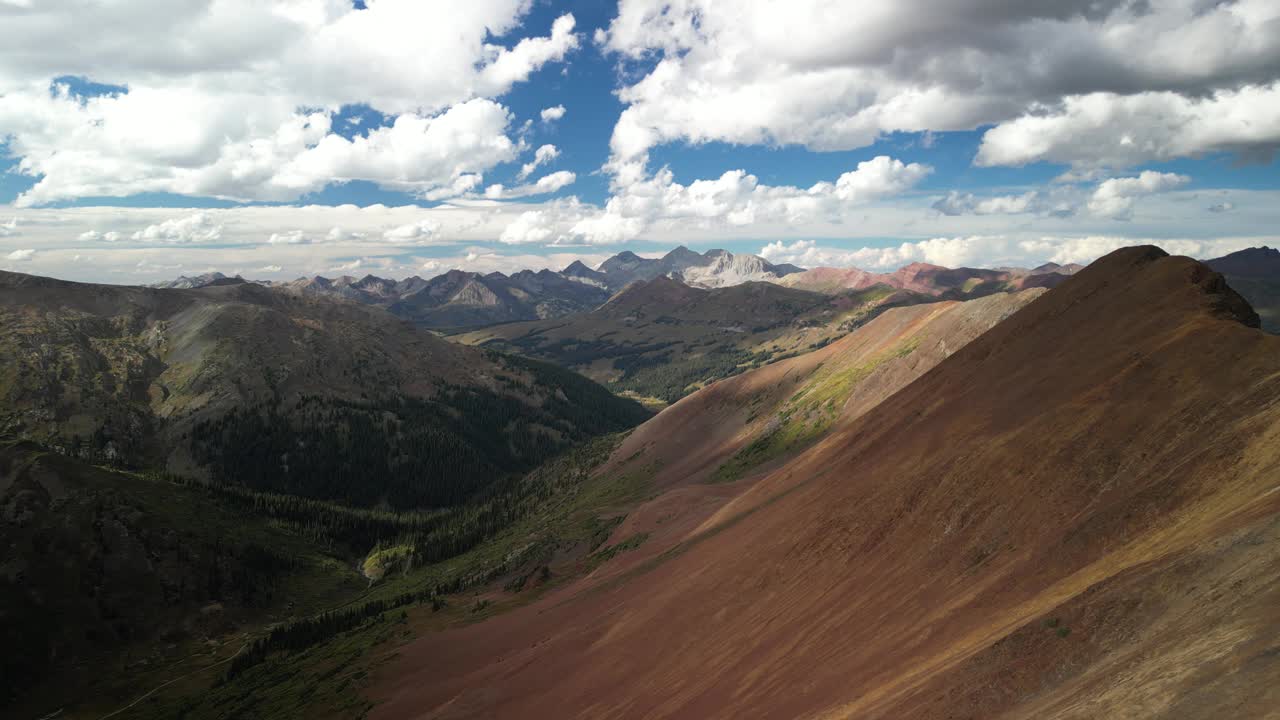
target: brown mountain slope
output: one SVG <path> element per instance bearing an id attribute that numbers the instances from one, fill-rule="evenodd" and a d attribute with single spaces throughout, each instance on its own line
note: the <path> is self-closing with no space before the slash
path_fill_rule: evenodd
<path id="1" fill-rule="evenodd" d="M 971 343 L 900 392 L 768 475 L 669 553 L 611 583 L 559 593 L 523 610 L 424 640 L 406 649 L 384 674 L 374 718 L 548 717 L 1093 718 L 1273 717 L 1280 697 L 1280 426 L 1280 340 L 1256 331 L 1257 315 L 1206 266 L 1150 248 L 1129 248 L 1106 257 Z"/>
<path id="2" fill-rule="evenodd" d="M 768 365 L 698 390 L 637 428 L 618 448 L 606 469 L 625 466 L 626 460 L 641 452 L 647 462 L 657 461 L 661 467 L 653 481 L 660 488 L 709 480 L 733 480 L 759 464 L 788 455 L 820 437 L 838 421 L 851 419 L 863 414 L 1045 291 L 1035 289 L 1012 294 L 1003 293 L 967 302 L 941 302 L 891 309 L 839 340 L 812 352 Z"/>

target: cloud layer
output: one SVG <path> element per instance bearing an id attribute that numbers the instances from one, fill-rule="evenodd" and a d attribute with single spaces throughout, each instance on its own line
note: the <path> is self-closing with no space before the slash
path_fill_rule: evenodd
<path id="1" fill-rule="evenodd" d="M 27 7 L 0 6 L 0 137 L 8 137 L 8 152 L 19 159 L 18 171 L 40 179 L 16 204 L 26 206 L 78 198 L 162 192 L 240 200 L 291 200 L 331 184 L 358 179 L 435 198 L 475 189 L 483 173 L 516 157 L 519 143 L 508 134 L 509 110 L 492 101 L 544 65 L 562 60 L 579 45 L 572 14 L 555 19 L 548 35 L 528 37 L 507 48 L 488 39 L 514 29 L 529 5 L 521 0 L 479 0 L 456 6 L 407 0 L 375 0 L 361 11 L 339 0 L 292 0 L 286 3 L 198 0 L 99 4 L 52 0 Z M 350 139 L 332 131 L 332 117 L 342 108 L 359 103 L 393 118 L 389 125 Z M 81 96 L 67 77 L 84 77 L 109 86 L 90 97 Z"/>
<path id="2" fill-rule="evenodd" d="M 969 130 L 993 123 L 978 157 L 979 164 L 1000 165 L 1052 160 L 1087 166 L 1122 167 L 1149 160 L 1220 150 L 1265 155 L 1280 141 L 1278 68 L 1280 64 L 1280 6 L 1271 0 L 1204 2 L 1197 0 L 1066 0 L 1049 3 L 1016 3 L 981 0 L 870 0 L 845 13 L 823 0 L 715 2 L 711 0 L 621 0 L 618 16 L 596 40 L 626 59 L 657 59 L 651 70 L 619 94 L 628 105 L 614 131 L 611 148 L 619 162 L 633 161 L 655 146 L 672 141 L 795 144 L 821 151 L 868 146 L 885 132 Z"/>

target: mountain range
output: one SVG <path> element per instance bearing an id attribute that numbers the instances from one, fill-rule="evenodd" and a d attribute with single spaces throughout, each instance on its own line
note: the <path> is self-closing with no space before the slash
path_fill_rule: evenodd
<path id="1" fill-rule="evenodd" d="M 807 270 L 786 264 L 774 265 L 758 256 L 713 249 L 700 254 L 682 246 L 657 259 L 644 258 L 626 250 L 606 260 L 595 270 L 577 260 L 559 272 L 525 270 L 509 275 L 497 272 L 485 274 L 455 270 L 427 279 L 414 276 L 398 281 L 375 276 L 326 278 L 321 276 L 279 282 L 260 281 L 304 295 L 340 298 L 379 307 L 428 329 L 458 331 L 511 322 L 552 319 L 592 311 L 628 285 L 667 276 L 691 287 L 707 289 L 724 288 L 748 282 L 770 282 L 797 289 L 832 295 L 882 286 L 942 299 L 962 299 L 1034 287 L 1053 287 L 1081 269 L 1082 265 L 1047 263 L 1034 268 L 949 268 L 917 261 L 890 273 L 876 273 L 854 268 L 819 267 Z M 1274 280 L 1280 273 L 1280 251 L 1264 247 L 1241 251 L 1206 263 L 1224 273 L 1259 310 L 1267 331 L 1278 332 L 1280 296 Z M 157 283 L 152 288 L 188 289 L 243 281 L 214 272 Z"/>
<path id="2" fill-rule="evenodd" d="M 719 249 L 700 254 L 681 246 L 659 259 L 646 259 L 627 251 L 612 257 L 594 271 L 577 260 L 560 272 L 524 270 L 510 275 L 497 272 L 485 274 L 453 270 L 426 280 L 416 275 L 399 281 L 369 275 L 359 278 L 344 276 L 332 279 L 318 276 L 290 281 L 265 283 L 304 295 L 335 297 L 384 308 L 393 314 L 427 328 L 452 330 L 525 320 L 553 318 L 596 308 L 609 298 L 612 293 L 633 282 L 650 280 L 659 276 L 675 277 L 695 287 L 722 287 L 749 281 L 776 280 L 800 269 L 789 265 L 775 266 L 755 255 L 735 255 Z M 238 281 L 214 272 L 155 284 L 153 288 L 186 289 Z"/>
<path id="3" fill-rule="evenodd" d="M 263 284 L 216 276 L 185 279 L 181 288 L 114 287 L 0 272 L 0 645 L 0 708 L 16 717 L 224 717 L 446 718 L 740 717 L 901 718 L 1269 717 L 1277 703 L 1280 511 L 1280 339 L 1259 330 L 1275 319 L 1279 252 L 1258 247 L 1204 263 L 1140 246 L 1117 251 L 1085 267 L 950 269 L 920 263 L 889 273 L 818 269 L 736 283 L 758 266 L 676 251 L 668 263 L 619 254 L 595 271 L 577 262 L 561 272 Z M 497 324 L 463 307 L 511 308 L 493 287 L 532 307 L 568 285 L 598 292 L 599 304 L 558 316 Z M 706 270 L 735 282 L 699 288 L 691 278 Z M 466 330 L 442 338 L 423 324 Z M 665 408 L 655 415 L 623 395 Z"/>

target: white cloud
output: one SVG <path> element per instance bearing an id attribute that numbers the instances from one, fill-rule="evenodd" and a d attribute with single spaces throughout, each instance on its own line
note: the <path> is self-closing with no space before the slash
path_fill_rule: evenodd
<path id="1" fill-rule="evenodd" d="M 258 272 L 265 273 L 278 273 L 282 271 L 282 266 L 278 265 L 266 265 L 258 268 Z"/>
<path id="2" fill-rule="evenodd" d="M 996 214 L 1014 214 L 1030 212 L 1038 196 L 1034 190 L 1017 196 L 999 196 L 984 198 L 977 197 L 971 193 L 962 193 L 952 190 L 946 197 L 939 200 L 932 207 L 947 215 L 977 214 L 981 215 Z"/>
<path id="3" fill-rule="evenodd" d="M 719 226 L 742 227 L 764 222 L 800 223 L 839 220 L 851 209 L 908 190 L 932 172 L 930 166 L 879 156 L 838 177 L 834 182 L 821 182 L 807 188 L 762 185 L 754 175 L 734 169 L 713 180 L 697 180 L 685 185 L 675 182 L 673 173 L 665 168 L 649 177 L 614 178 L 614 193 L 601 211 L 575 202 L 552 204 L 541 210 L 523 213 L 499 238 L 506 243 L 554 242 L 558 244 L 579 243 L 602 245 L 632 241 L 651 228 L 665 224 L 691 228 Z"/>
<path id="4" fill-rule="evenodd" d="M 492 61 L 480 71 L 482 94 L 499 95 L 516 83 L 526 80 L 531 73 L 550 61 L 562 59 L 569 51 L 578 48 L 578 38 L 573 32 L 575 20 L 571 13 L 559 17 L 553 22 L 551 35 L 547 37 L 534 37 L 522 39 L 514 48 L 507 50 L 493 46 L 487 46 L 491 52 L 496 52 Z"/>
<path id="5" fill-rule="evenodd" d="M 553 193 L 576 182 L 576 174 L 569 171 L 557 171 L 542 177 L 533 183 L 507 188 L 499 183 L 486 188 L 485 197 L 491 199 L 508 199 L 532 196 Z"/>
<path id="6" fill-rule="evenodd" d="M 215 221 L 208 213 L 198 212 L 185 217 L 169 219 L 157 224 L 151 225 L 132 234 L 132 240 L 150 242 L 157 241 L 171 243 L 194 243 L 218 241 L 222 236 L 223 226 Z"/>
<path id="7" fill-rule="evenodd" d="M 490 100 L 479 99 L 460 104 L 433 118 L 402 114 L 391 124 L 350 140 L 330 134 L 296 156 L 271 179 L 272 184 L 289 188 L 292 195 L 321 188 L 328 183 L 352 180 L 368 180 L 386 187 L 421 193 L 443 189 L 456 193 L 474 188 L 482 173 L 500 163 L 514 159 L 518 146 L 505 134 L 511 117 L 504 107 Z M 435 193 L 432 198 L 440 200 L 441 194 Z"/>
<path id="8" fill-rule="evenodd" d="M 80 234 L 77 239 L 81 241 L 92 242 L 118 242 L 125 238 L 124 234 L 118 231 L 113 231 L 101 232 L 91 229 Z"/>
<path id="9" fill-rule="evenodd" d="M 22 262 L 28 261 L 32 259 L 36 253 L 36 250 L 32 249 L 17 249 L 7 254 L 6 257 L 8 260 Z"/>
<path id="10" fill-rule="evenodd" d="M 941 237 L 882 247 L 866 246 L 848 249 L 820 245 L 810 239 L 790 242 L 778 241 L 765 245 L 758 254 L 774 263 L 790 263 L 805 267 L 855 267 L 876 272 L 889 272 L 911 263 L 920 262 L 948 267 L 993 267 L 1010 266 L 1033 267 L 1045 262 L 1068 263 L 1087 263 L 1117 249 L 1138 244 L 1155 244 L 1174 254 L 1210 259 L 1250 246 L 1257 241 L 1247 239 L 1227 238 L 1208 240 L 1178 239 L 1157 239 L 1099 235 L 1085 236 L 1031 236 L 1023 237 L 997 235 L 991 236 Z"/>
<path id="11" fill-rule="evenodd" d="M 440 231 L 440 224 L 430 219 L 425 219 L 414 223 L 405 224 L 388 230 L 383 233 L 383 238 L 391 242 L 400 243 L 422 242 L 430 239 Z"/>
<path id="12" fill-rule="evenodd" d="M 1217 213 L 1223 213 L 1232 211 L 1235 207 L 1234 203 L 1227 201 L 1212 204 L 1207 208 L 1210 212 Z"/>
<path id="13" fill-rule="evenodd" d="M 535 150 L 534 159 L 530 162 L 524 164 L 516 179 L 522 180 L 531 174 L 536 168 L 553 160 L 559 156 L 560 152 L 558 148 L 551 144 L 544 144 Z"/>
<path id="14" fill-rule="evenodd" d="M 1032 190 L 1016 195 L 1002 195 L 983 197 L 970 193 L 952 191 L 934 203 L 931 207 L 947 216 L 974 215 L 1005 215 L 1032 214 L 1068 217 L 1074 214 L 1082 202 L 1077 188 L 1054 188 L 1048 191 Z"/>
<path id="15" fill-rule="evenodd" d="M 6 223 L 0 223 L 0 237 L 7 237 L 19 234 L 18 227 L 18 219 L 15 217 Z"/>
<path id="16" fill-rule="evenodd" d="M 329 272 L 336 272 L 343 273 L 356 271 L 364 265 L 364 259 L 357 258 L 349 262 L 337 265 L 329 268 Z"/>
<path id="17" fill-rule="evenodd" d="M 541 243 L 546 242 L 552 238 L 554 232 L 555 219 L 545 210 L 525 211 L 502 230 L 499 240 L 505 244 L 518 244 Z"/>
<path id="18" fill-rule="evenodd" d="M 546 123 L 554 122 L 562 118 L 566 112 L 566 108 L 562 105 L 559 105 L 551 107 L 545 108 L 540 113 L 541 120 Z"/>
<path id="19" fill-rule="evenodd" d="M 766 245 L 760 252 L 761 256 L 774 263 L 790 263 L 809 268 L 826 266 L 841 267 L 855 267 L 878 271 L 892 270 L 914 262 L 923 262 L 951 267 L 977 264 L 982 257 L 990 257 L 993 251 L 1002 251 L 1007 245 L 1006 239 L 1001 237 L 976 237 L 935 238 L 886 247 L 865 247 L 849 250 L 820 246 L 813 240 L 801 240 L 790 243 L 778 241 Z"/>
<path id="20" fill-rule="evenodd" d="M 867 146 L 885 133 L 966 130 L 989 124 L 1012 123 L 993 129 L 980 160 L 989 165 L 1058 158 L 1070 163 L 1119 165 L 1149 158 L 1224 149 L 1249 153 L 1275 146 L 1278 139 L 1274 94 L 1280 60 L 1279 6 L 1272 0 L 1203 3 L 1193 0 L 1065 0 L 1053 3 L 993 3 L 982 0 L 869 0 L 844 13 L 825 0 L 717 2 L 713 0 L 621 0 L 618 15 L 596 41 L 625 58 L 657 60 L 641 79 L 618 94 L 627 107 L 616 124 L 611 143 L 615 165 L 642 160 L 651 147 L 672 141 L 799 145 L 823 151 Z M 1040 143 L 1035 132 L 1021 133 L 1042 120 L 1058 124 L 1058 114 L 1072 119 L 1073 126 L 1115 130 L 1114 136 L 1095 144 L 1063 127 L 1056 142 Z M 1117 152 L 1127 134 L 1133 143 Z"/>
<path id="21" fill-rule="evenodd" d="M 471 104 L 500 95 L 544 65 L 562 60 L 578 44 L 570 14 L 556 19 L 547 37 L 528 37 L 509 48 L 487 42 L 514 30 L 530 6 L 523 0 L 481 0 L 456 7 L 413 0 L 377 0 L 362 11 L 338 0 L 299 0 L 288 3 L 253 3 L 246 0 L 193 0 L 164 4 L 85 4 L 56 0 L 5 17 L 0 45 L 0 129 L 21 173 L 40 178 L 18 204 L 35 205 L 73 198 L 163 192 L 246 200 L 289 200 L 324 186 L 331 179 L 361 179 L 426 195 L 511 158 L 514 143 L 506 136 L 506 108 Z M 374 130 L 365 141 L 348 141 L 329 132 L 332 116 L 342 105 L 363 103 L 395 118 L 393 127 Z M 127 87 L 127 91 L 85 99 L 63 86 L 49 93 L 51 79 L 74 75 Z"/>
<path id="22" fill-rule="evenodd" d="M 1057 106 L 1039 108 L 986 131 L 975 160 L 978 165 L 1020 165 L 1040 161 L 1061 162 L 1083 167 L 1126 167 L 1142 163 L 1215 152 L 1236 152 L 1247 160 L 1268 160 L 1280 142 L 1280 82 L 1262 86 L 1249 86 L 1236 90 L 1219 90 L 1206 97 L 1189 97 L 1171 92 L 1145 92 L 1128 96 L 1106 93 L 1067 97 Z"/>
<path id="23" fill-rule="evenodd" d="M 313 242 L 313 239 L 301 230 L 293 230 L 277 233 L 272 233 L 268 239 L 268 244 L 273 245 L 292 245 L 309 244 Z"/>
<path id="24" fill-rule="evenodd" d="M 1089 210 L 1095 215 L 1123 220 L 1131 219 L 1134 202 L 1139 197 L 1169 191 L 1187 184 L 1191 180 L 1187 176 L 1153 171 L 1144 171 L 1139 176 L 1133 177 L 1108 179 L 1099 184 L 1088 203 Z"/>

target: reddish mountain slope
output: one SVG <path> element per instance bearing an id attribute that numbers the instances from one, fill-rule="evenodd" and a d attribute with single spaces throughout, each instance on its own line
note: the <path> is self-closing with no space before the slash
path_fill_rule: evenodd
<path id="1" fill-rule="evenodd" d="M 807 425 L 791 447 L 772 448 L 780 455 L 803 448 L 807 440 L 815 440 L 839 419 L 853 419 L 872 408 L 1045 291 L 1035 290 L 1012 294 L 1003 293 L 967 302 L 939 302 L 891 309 L 852 333 L 818 350 L 715 383 L 692 394 L 635 429 L 619 447 L 607 469 L 621 467 L 638 454 L 661 466 L 653 481 L 660 488 L 706 481 L 724 464 L 754 441 L 776 434 L 781 436 L 791 423 Z"/>
<path id="2" fill-rule="evenodd" d="M 1112 254 L 986 333 L 881 405 L 837 429 L 802 455 L 769 474 L 673 550 L 611 583 L 566 589 L 520 611 L 419 641 L 383 672 L 374 718 L 470 718 L 707 717 L 930 718 L 1273 717 L 1280 698 L 1280 490 L 1280 340 L 1257 331 L 1257 315 L 1206 266 L 1150 248 L 1131 248 Z"/>

